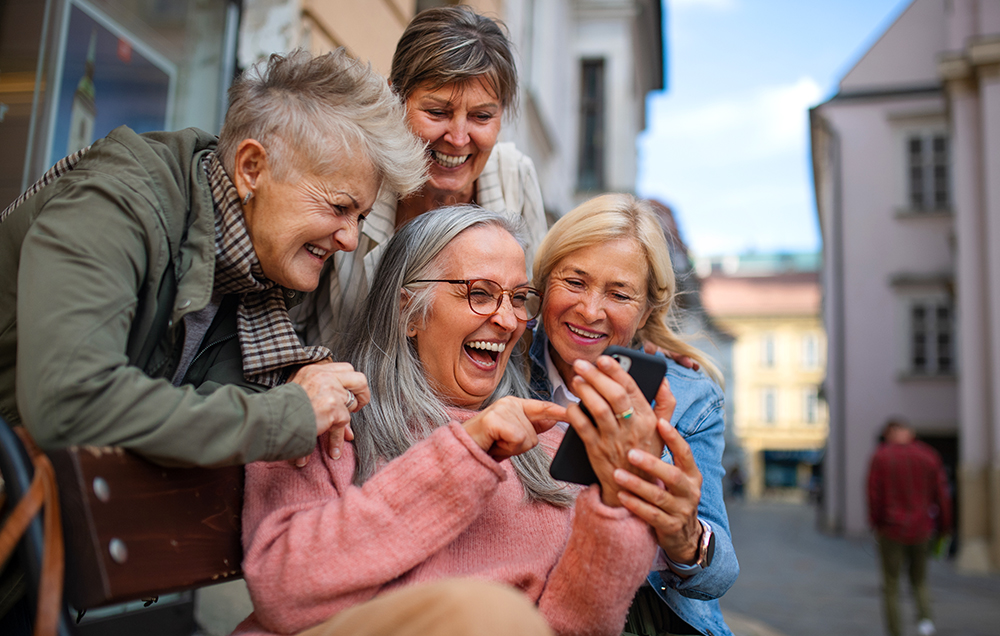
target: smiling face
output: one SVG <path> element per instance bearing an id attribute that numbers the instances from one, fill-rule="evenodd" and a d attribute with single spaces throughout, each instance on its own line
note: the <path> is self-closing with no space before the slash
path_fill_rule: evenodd
<path id="1" fill-rule="evenodd" d="M 501 126 L 502 107 L 498 98 L 492 94 L 482 80 L 476 79 L 460 85 L 449 84 L 433 90 L 423 87 L 415 89 L 406 100 L 407 120 L 413 132 L 427 142 L 430 159 L 430 179 L 425 187 L 435 195 L 448 197 L 449 203 L 468 203 L 472 201 L 475 181 L 480 175 L 496 142 Z"/>
<path id="2" fill-rule="evenodd" d="M 424 324 L 412 326 L 408 334 L 415 339 L 417 352 L 429 382 L 443 399 L 459 407 L 478 410 L 499 384 L 515 344 L 525 330 L 525 323 L 517 320 L 506 295 L 499 310 L 491 316 L 483 316 L 473 313 L 466 298 L 467 286 L 447 283 L 430 283 L 433 287 L 429 314 Z M 488 225 L 467 229 L 454 238 L 437 258 L 441 279 L 467 279 L 486 278 L 496 281 L 506 290 L 527 284 L 523 249 L 510 234 L 497 226 Z"/>
<path id="3" fill-rule="evenodd" d="M 242 192 L 252 186 L 254 195 L 243 209 L 248 231 L 265 276 L 280 285 L 302 291 L 316 289 L 324 262 L 337 250 L 353 251 L 358 245 L 359 221 L 370 212 L 379 188 L 379 182 L 369 161 L 357 150 L 352 159 L 343 161 L 331 173 L 319 175 L 307 170 L 290 170 L 286 179 L 278 180 L 268 163 L 266 152 L 253 140 L 243 141 L 237 153 L 237 172 L 243 180 Z M 243 152 L 247 141 L 257 145 Z"/>
<path id="4" fill-rule="evenodd" d="M 636 240 L 620 239 L 578 249 L 557 262 L 546 282 L 541 318 L 549 343 L 549 351 L 555 366 L 567 384 L 574 375 L 571 364 L 579 358 L 594 363 L 605 348 L 611 345 L 629 346 L 636 332 L 645 324 L 651 312 L 647 307 L 646 297 L 648 266 L 642 247 Z"/>

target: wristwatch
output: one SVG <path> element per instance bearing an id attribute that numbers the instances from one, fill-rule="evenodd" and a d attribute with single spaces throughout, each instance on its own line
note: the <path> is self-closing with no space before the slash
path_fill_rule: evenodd
<path id="1" fill-rule="evenodd" d="M 662 553 L 664 559 L 668 567 L 676 574 L 684 578 L 693 576 L 711 565 L 714 554 L 715 546 L 715 537 L 710 525 L 700 518 L 698 520 L 702 526 L 702 533 L 698 545 L 695 562 L 690 565 L 684 565 L 676 563 L 664 553 Z"/>
<path id="2" fill-rule="evenodd" d="M 710 525 L 702 519 L 698 519 L 702 526 L 703 530 L 699 544 L 699 548 L 696 561 L 694 565 L 699 566 L 703 569 L 710 566 L 714 555 L 715 545 L 715 537 Z"/>

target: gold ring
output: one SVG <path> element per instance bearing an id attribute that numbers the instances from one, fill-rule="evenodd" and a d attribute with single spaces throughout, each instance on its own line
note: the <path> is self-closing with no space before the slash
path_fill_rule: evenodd
<path id="1" fill-rule="evenodd" d="M 616 415 L 616 418 L 624 420 L 630 418 L 634 413 L 634 408 L 630 407 L 629 409 L 621 413 Z"/>

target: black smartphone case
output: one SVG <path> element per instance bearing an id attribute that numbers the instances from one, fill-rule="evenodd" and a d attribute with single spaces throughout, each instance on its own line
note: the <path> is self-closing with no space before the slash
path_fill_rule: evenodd
<path id="1" fill-rule="evenodd" d="M 597 483 L 598 479 L 592 467 L 583 442 L 571 425 L 567 430 L 550 466 L 550 475 L 557 480 L 586 485 Z M 607 348 L 602 354 L 612 356 L 622 364 L 622 358 L 629 359 L 629 366 L 627 370 L 648 402 L 652 403 L 666 372 L 666 362 L 664 358 L 639 351 L 613 345 Z M 586 415 L 591 416 L 582 403 L 580 405 Z"/>

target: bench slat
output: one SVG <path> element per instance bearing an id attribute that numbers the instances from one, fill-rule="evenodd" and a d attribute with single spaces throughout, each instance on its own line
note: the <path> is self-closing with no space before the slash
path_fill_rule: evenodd
<path id="1" fill-rule="evenodd" d="M 240 524 L 243 493 L 243 468 L 170 468 L 157 466 L 119 448 L 75 447 L 50 453 L 59 483 L 66 548 L 67 583 L 66 600 L 80 610 L 185 590 L 241 577 L 242 554 Z"/>

